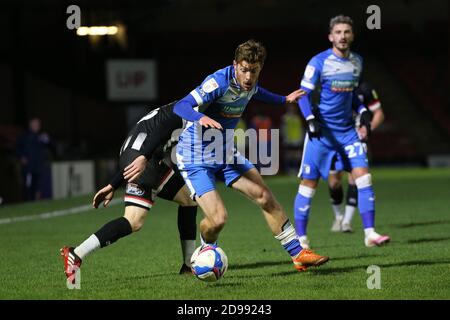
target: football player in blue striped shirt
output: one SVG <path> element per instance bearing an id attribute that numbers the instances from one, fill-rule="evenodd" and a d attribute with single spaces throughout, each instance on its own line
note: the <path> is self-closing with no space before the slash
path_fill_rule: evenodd
<path id="1" fill-rule="evenodd" d="M 311 204 L 320 176 L 326 181 L 330 170 L 345 170 L 351 173 L 358 190 L 358 205 L 364 228 L 364 242 L 367 247 L 380 246 L 390 241 L 390 237 L 378 234 L 375 230 L 375 196 L 364 143 L 362 142 L 370 133 L 371 114 L 354 93 L 354 90 L 358 85 L 361 78 L 363 62 L 361 56 L 351 51 L 350 47 L 354 38 L 352 18 L 340 15 L 331 19 L 328 40 L 333 44 L 331 48 L 316 55 L 308 63 L 301 82 L 301 88 L 308 93 L 299 100 L 299 107 L 307 122 L 307 132 L 299 175 L 301 181 L 294 204 L 294 210 L 296 229 L 303 247 L 310 247 L 306 232 Z M 314 110 L 309 97 L 319 82 L 321 86 L 320 102 Z M 360 116 L 360 125 L 359 136 L 354 126 L 353 110 Z"/>

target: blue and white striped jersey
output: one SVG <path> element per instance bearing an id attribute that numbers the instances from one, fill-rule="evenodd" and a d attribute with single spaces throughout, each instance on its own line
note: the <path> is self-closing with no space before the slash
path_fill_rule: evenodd
<path id="1" fill-rule="evenodd" d="M 361 78 L 363 61 L 361 56 L 355 53 L 351 52 L 349 58 L 342 58 L 337 55 L 330 48 L 313 57 L 309 62 L 305 70 L 301 83 L 301 88 L 308 92 L 313 91 L 320 82 L 321 88 L 320 101 L 318 105 L 318 109 L 315 115 L 323 126 L 335 130 L 343 131 L 353 127 L 353 111 L 352 107 L 353 93 Z"/>
<path id="2" fill-rule="evenodd" d="M 233 136 L 226 133 L 227 129 L 234 129 L 238 122 L 248 103 L 258 90 L 257 84 L 252 90 L 248 91 L 241 89 L 235 77 L 234 67 L 232 65 L 217 71 L 206 77 L 203 83 L 189 93 L 195 100 L 203 113 L 221 124 L 224 130 L 222 131 L 223 142 L 228 144 L 233 145 Z M 199 146 L 202 153 L 211 141 L 202 139 L 205 128 L 204 128 L 197 122 L 188 122 L 185 129 L 180 137 L 178 145 L 178 151 L 182 150 L 184 154 L 195 155 L 196 159 L 200 154 Z"/>

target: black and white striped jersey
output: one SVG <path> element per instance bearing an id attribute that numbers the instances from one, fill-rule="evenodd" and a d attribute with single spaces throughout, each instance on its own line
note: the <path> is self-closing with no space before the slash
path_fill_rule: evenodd
<path id="1" fill-rule="evenodd" d="M 127 149 L 131 148 L 148 159 L 150 159 L 157 149 L 164 150 L 166 145 L 175 143 L 176 138 L 172 137 L 172 135 L 176 129 L 182 129 L 184 121 L 177 115 L 173 112 L 174 106 L 177 101 L 173 102 L 153 110 L 139 120 L 130 132 L 124 142 L 120 151 L 120 155 Z"/>
<path id="2" fill-rule="evenodd" d="M 381 103 L 377 93 L 373 86 L 370 83 L 366 82 L 362 82 L 356 90 L 355 93 L 358 97 L 361 102 L 365 105 L 370 112 L 372 112 L 381 107 Z"/>

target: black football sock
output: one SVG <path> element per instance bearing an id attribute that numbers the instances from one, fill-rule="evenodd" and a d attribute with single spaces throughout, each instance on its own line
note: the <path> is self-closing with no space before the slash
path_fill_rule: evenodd
<path id="1" fill-rule="evenodd" d="M 189 267 L 192 254 L 195 250 L 196 230 L 196 224 L 197 206 L 186 206 L 188 207 L 178 206 L 178 227 L 184 263 Z"/>
<path id="2" fill-rule="evenodd" d="M 337 187 L 339 188 L 331 188 L 329 187 L 330 200 L 331 200 L 332 207 L 335 217 L 335 219 L 341 219 L 343 214 L 342 211 L 341 206 L 343 199 L 343 190 L 342 186 Z"/>
<path id="3" fill-rule="evenodd" d="M 348 184 L 347 194 L 346 199 L 346 203 L 347 205 L 357 207 L 358 203 L 358 192 L 357 187 L 356 185 Z"/>
<path id="4" fill-rule="evenodd" d="M 178 228 L 181 240 L 196 240 L 196 224 L 197 206 L 186 206 L 188 207 L 178 206 Z"/>
<path id="5" fill-rule="evenodd" d="M 343 200 L 343 190 L 342 186 L 337 187 L 339 188 L 333 188 L 329 187 L 330 200 L 331 200 L 332 205 L 341 205 Z"/>
<path id="6" fill-rule="evenodd" d="M 111 221 L 106 224 L 94 234 L 99 240 L 101 247 L 104 247 L 115 242 L 119 239 L 128 235 L 132 233 L 132 228 L 128 220 L 124 217 L 119 218 Z"/>

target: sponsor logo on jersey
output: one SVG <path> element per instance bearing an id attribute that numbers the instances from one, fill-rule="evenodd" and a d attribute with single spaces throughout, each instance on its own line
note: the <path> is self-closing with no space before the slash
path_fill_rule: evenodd
<path id="1" fill-rule="evenodd" d="M 126 189 L 126 193 L 129 194 L 139 196 L 143 196 L 145 192 L 145 191 L 140 188 L 139 187 L 137 184 L 132 183 L 128 183 Z"/>
<path id="2" fill-rule="evenodd" d="M 331 90 L 334 92 L 352 92 L 356 86 L 357 86 L 358 82 L 357 80 L 333 80 L 331 86 Z"/>
<path id="3" fill-rule="evenodd" d="M 213 78 L 212 78 L 208 80 L 202 85 L 202 88 L 205 93 L 209 93 L 213 91 L 219 87 L 219 86 L 215 79 Z"/>
<path id="4" fill-rule="evenodd" d="M 228 118 L 236 118 L 241 116 L 245 109 L 246 105 L 242 105 L 244 106 L 226 106 L 222 107 L 221 113 L 220 111 L 221 116 Z"/>
<path id="5" fill-rule="evenodd" d="M 313 76 L 315 71 L 315 67 L 314 67 L 310 65 L 308 65 L 305 70 L 305 71 L 304 75 L 305 79 L 311 79 Z"/>

